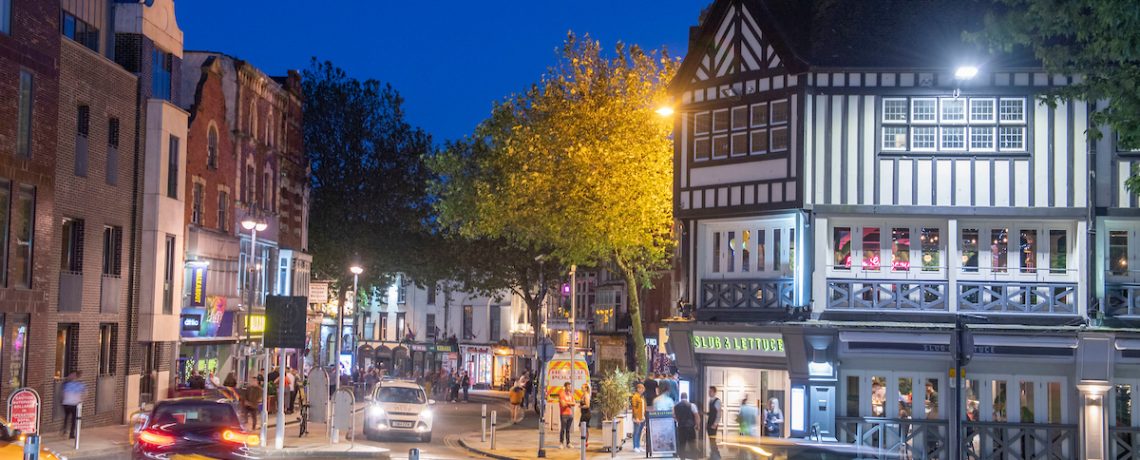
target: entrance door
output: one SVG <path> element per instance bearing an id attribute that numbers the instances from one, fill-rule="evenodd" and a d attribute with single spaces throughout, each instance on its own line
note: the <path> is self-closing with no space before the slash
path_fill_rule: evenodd
<path id="1" fill-rule="evenodd" d="M 740 411 L 741 403 L 746 399 L 748 404 L 756 407 L 761 415 L 768 406 L 768 401 L 775 398 L 786 419 L 788 406 L 785 396 L 790 385 L 786 371 L 720 367 L 706 367 L 706 386 L 714 386 L 718 388 L 722 404 L 721 427 L 731 433 L 736 433 L 739 427 L 735 419 Z M 788 431 L 787 423 L 784 425 L 784 437 Z M 702 401 L 707 398 L 694 398 Z M 698 390 L 704 392 L 707 388 Z"/>
<path id="2" fill-rule="evenodd" d="M 966 428 L 966 441 L 969 449 L 984 456 L 992 452 L 1023 453 L 1046 451 L 1064 458 L 1072 458 L 1070 449 L 1075 448 L 1076 427 L 1072 427 L 1067 440 L 1061 434 L 1065 427 L 1038 427 L 1033 425 L 1055 425 L 1071 423 L 1068 403 L 1067 378 L 1055 377 L 1012 375 L 983 375 L 965 381 L 965 392 L 968 422 L 974 422 Z"/>

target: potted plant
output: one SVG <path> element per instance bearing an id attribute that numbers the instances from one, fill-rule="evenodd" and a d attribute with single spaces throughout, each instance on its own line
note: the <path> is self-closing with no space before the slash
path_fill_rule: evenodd
<path id="1" fill-rule="evenodd" d="M 616 429 L 619 439 L 624 439 L 624 425 L 627 414 L 625 413 L 629 406 L 631 390 L 635 375 L 621 369 L 612 369 L 601 382 L 595 406 L 601 411 L 603 418 L 603 432 L 604 446 L 608 449 L 614 449 L 612 432 Z"/>

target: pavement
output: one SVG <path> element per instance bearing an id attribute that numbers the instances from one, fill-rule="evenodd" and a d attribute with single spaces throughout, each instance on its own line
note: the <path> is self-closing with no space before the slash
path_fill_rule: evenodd
<path id="1" fill-rule="evenodd" d="M 479 431 L 463 433 L 459 438 L 459 444 L 471 453 L 498 460 L 537 459 L 538 431 L 538 418 L 533 409 L 526 411 L 523 420 L 518 423 L 499 423 L 496 432 L 494 449 L 491 448 L 489 436 L 484 442 Z M 600 427 L 592 426 L 589 429 L 589 440 L 586 451 L 586 458 L 601 459 L 614 458 L 628 460 L 645 458 L 645 453 L 633 453 L 632 439 L 618 436 L 619 449 L 612 454 L 604 448 L 605 444 L 603 436 L 611 436 L 609 431 L 604 432 Z M 576 427 L 572 432 L 572 448 L 566 449 L 558 448 L 558 430 L 546 430 L 544 441 L 546 459 L 557 460 L 579 459 L 581 455 L 581 432 Z M 509 418 L 509 411 L 505 417 Z"/>

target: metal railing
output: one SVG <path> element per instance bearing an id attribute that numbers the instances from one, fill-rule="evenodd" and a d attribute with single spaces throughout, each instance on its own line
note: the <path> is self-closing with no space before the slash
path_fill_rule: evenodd
<path id="1" fill-rule="evenodd" d="M 924 420 L 869 417 L 836 417 L 836 432 L 838 441 L 859 446 L 861 458 L 896 458 L 920 460 L 943 460 L 950 457 L 949 424 L 946 420 Z"/>
<path id="2" fill-rule="evenodd" d="M 967 422 L 965 426 L 966 444 L 966 459 L 971 460 L 1010 459 L 1037 460 L 1059 460 L 1078 458 L 1078 429 L 1077 425 L 1058 424 L 1008 423 L 998 422 Z"/>
<path id="3" fill-rule="evenodd" d="M 1107 283 L 1105 293 L 1105 312 L 1106 316 L 1119 317 L 1140 316 L 1140 284 L 1130 283 Z"/>
<path id="4" fill-rule="evenodd" d="M 794 307 L 794 281 L 790 278 L 756 279 L 737 279 L 701 280 L 701 299 L 697 309 L 782 309 Z"/>
<path id="5" fill-rule="evenodd" d="M 947 294 L 948 290 L 948 281 L 839 279 L 827 279 L 827 308 L 838 310 L 889 310 L 912 311 L 931 311 L 944 312 L 948 310 Z"/>

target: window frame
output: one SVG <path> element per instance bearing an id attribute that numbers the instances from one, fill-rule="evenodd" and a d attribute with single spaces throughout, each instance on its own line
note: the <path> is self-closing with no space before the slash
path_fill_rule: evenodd
<path id="1" fill-rule="evenodd" d="M 948 222 L 941 219 L 925 220 L 914 219 L 902 220 L 896 219 L 892 220 L 856 218 L 852 219 L 833 219 L 828 222 L 828 236 L 826 245 L 828 263 L 824 270 L 827 277 L 850 279 L 945 279 L 948 271 L 947 260 L 948 244 L 945 237 L 949 227 Z M 939 263 L 934 270 L 926 270 L 922 263 L 923 249 L 921 238 L 924 229 L 937 229 L 939 240 L 937 244 Z M 877 269 L 868 269 L 864 267 L 864 232 L 866 228 L 877 228 L 879 235 L 879 264 Z M 893 234 L 895 229 L 905 229 L 909 231 L 908 256 L 909 266 L 905 269 L 895 269 L 894 264 L 894 241 Z M 851 263 L 849 268 L 839 268 L 835 264 L 836 246 L 835 235 L 836 229 L 848 229 L 850 250 L 849 256 Z"/>
<path id="2" fill-rule="evenodd" d="M 837 415 L 847 410 L 848 394 L 851 390 L 847 377 L 856 377 L 858 381 L 858 404 L 859 414 L 855 415 L 847 414 L 838 416 L 899 419 L 897 408 L 899 397 L 892 398 L 891 395 L 901 395 L 898 391 L 898 379 L 909 378 L 912 382 L 912 417 L 908 420 L 948 420 L 951 409 L 947 403 L 952 399 L 954 393 L 949 386 L 949 381 L 946 375 L 936 372 L 880 370 L 844 370 L 840 372 L 837 399 Z M 937 380 L 938 386 L 937 417 L 926 418 L 925 404 L 923 405 L 922 417 L 914 417 L 914 404 L 915 382 L 921 382 L 923 391 L 927 380 Z M 883 415 L 874 415 L 873 399 L 870 395 L 873 377 L 885 377 L 887 385 L 885 389 L 884 410 Z M 886 416 L 893 412 L 895 416 Z M 925 396 L 920 400 L 925 403 Z"/>
<path id="3" fill-rule="evenodd" d="M 794 245 L 795 221 L 791 216 L 745 221 L 705 223 L 701 225 L 701 254 L 700 271 L 702 279 L 775 279 L 793 276 L 795 269 Z M 775 241 L 777 230 L 779 230 L 779 243 Z M 745 232 L 748 232 L 748 242 L 744 243 Z M 737 240 L 735 249 L 732 249 L 733 239 Z M 763 251 L 758 250 L 762 241 Z M 749 245 L 745 252 L 743 244 Z M 716 245 L 719 233 L 719 247 Z M 762 256 L 764 263 L 759 263 Z M 730 232 L 734 238 L 729 238 Z M 748 260 L 744 260 L 746 253 Z"/>
<path id="4" fill-rule="evenodd" d="M 976 272 L 967 272 L 963 269 L 962 258 L 962 248 L 959 244 L 955 256 L 950 258 L 959 279 L 970 281 L 992 280 L 1003 281 L 1021 280 L 1039 282 L 1078 282 L 1078 268 L 1074 268 L 1075 250 L 1073 239 L 1076 233 L 1075 224 L 1067 222 L 1033 221 L 1018 222 L 1010 224 L 996 224 L 990 221 L 961 220 L 957 226 L 957 234 L 953 235 L 954 241 L 960 241 L 962 231 L 966 229 L 975 229 L 979 230 L 978 255 L 978 266 Z M 1051 264 L 1052 252 L 1050 234 L 1054 230 L 1061 230 L 1065 232 L 1067 250 L 1066 257 L 1066 269 L 1061 273 L 1054 273 Z M 1023 272 L 1020 245 L 1021 230 L 1035 230 L 1037 236 L 1035 257 L 1036 265 L 1032 272 Z M 992 232 L 999 229 L 1008 229 L 1006 246 L 1007 262 L 1002 271 L 995 271 L 992 265 Z"/>
<path id="5" fill-rule="evenodd" d="M 689 158 L 694 162 L 733 160 L 775 153 L 785 154 L 791 150 L 793 117 L 791 97 L 783 97 L 763 101 L 726 107 L 717 107 L 688 112 L 683 119 L 691 131 L 685 145 L 690 151 Z M 777 120 L 775 115 L 782 112 L 785 119 Z M 718 129 L 718 122 L 723 121 L 724 126 Z"/>
<path id="6" fill-rule="evenodd" d="M 991 95 L 957 98 L 915 95 L 911 96 L 885 96 L 879 98 L 876 136 L 877 148 L 880 153 L 897 155 L 910 153 L 958 156 L 970 154 L 1027 155 L 1031 153 L 1030 141 L 1032 121 L 1028 112 L 1028 96 L 1006 97 Z M 1001 107 L 1003 102 L 1019 103 L 1021 110 L 1019 119 L 1001 120 Z M 989 118 L 974 118 L 973 109 L 983 104 L 992 104 L 992 111 Z M 1016 130 L 1006 134 L 1011 138 L 1019 137 L 1019 147 L 1002 147 L 1002 129 Z M 962 118 L 949 118 L 945 109 L 952 104 L 962 104 Z M 947 140 L 961 130 L 962 144 L 946 148 Z M 889 133 L 901 129 L 905 130 L 907 146 L 897 146 L 896 136 L 903 133 Z M 990 133 L 988 143 L 974 147 L 974 139 L 983 139 L 982 132 Z M 902 115 L 897 113 L 902 100 L 906 102 L 907 111 L 904 119 L 893 119 Z M 927 139 L 933 129 L 933 144 L 916 142 L 917 139 Z M 929 109 L 931 103 L 934 108 L 933 119 L 924 108 Z"/>

